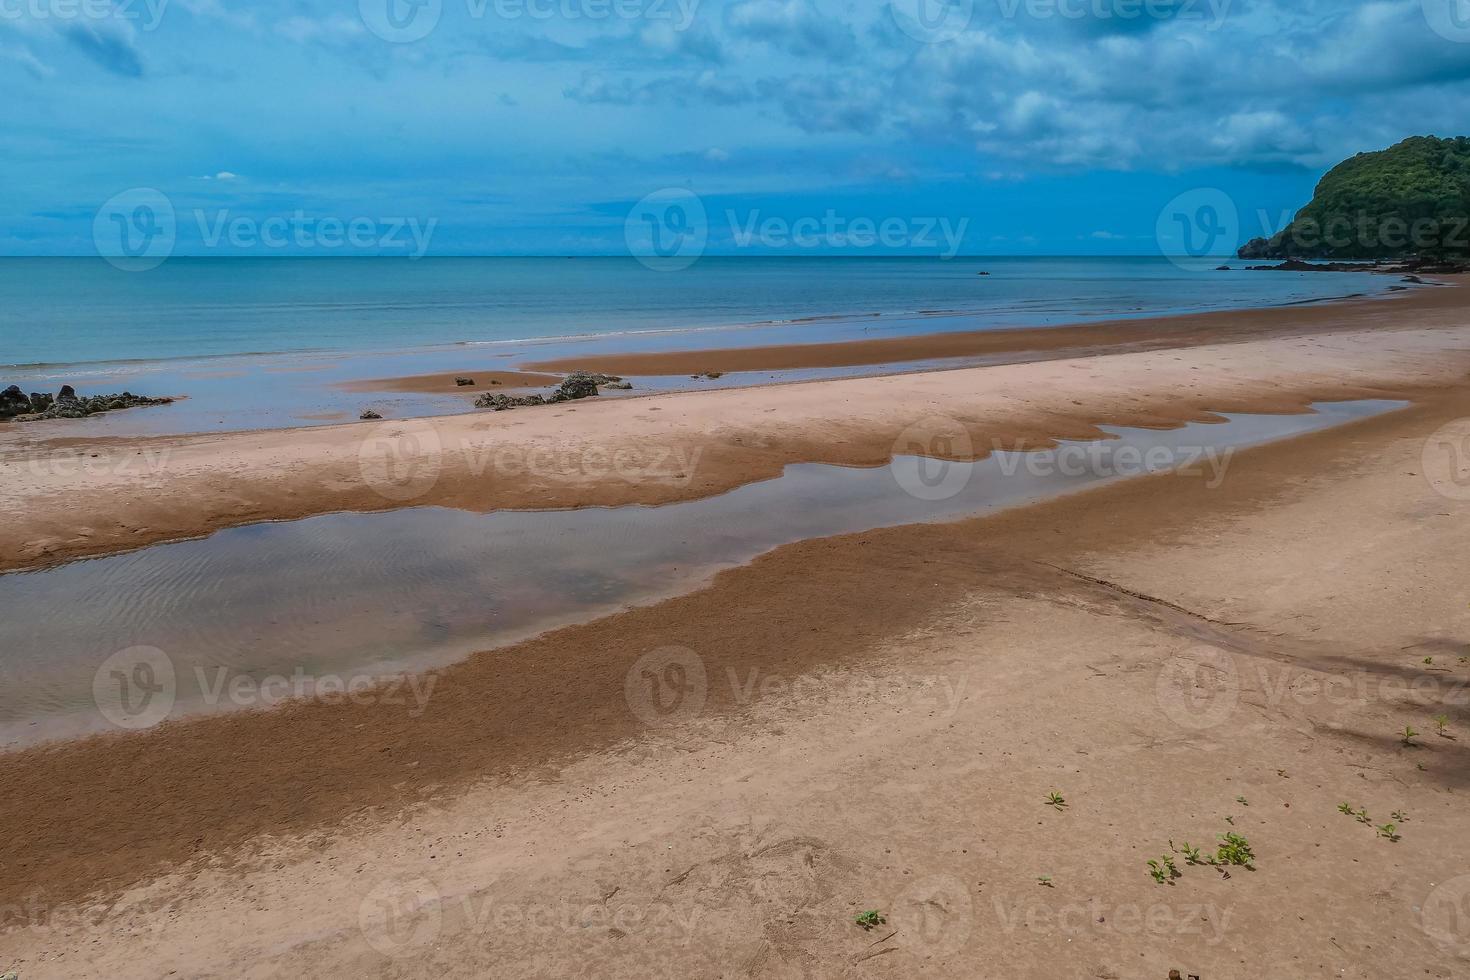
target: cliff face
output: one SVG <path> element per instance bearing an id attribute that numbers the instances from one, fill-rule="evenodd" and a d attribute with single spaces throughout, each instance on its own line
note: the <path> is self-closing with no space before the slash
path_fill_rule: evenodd
<path id="1" fill-rule="evenodd" d="M 1470 257 L 1470 138 L 1441 139 L 1429 136 L 1410 138 L 1386 150 L 1359 154 L 1333 168 L 1319 182 L 1312 201 L 1301 210 L 1289 226 L 1270 239 L 1256 238 L 1238 250 L 1240 257 L 1250 259 L 1283 258 L 1368 259 L 1410 256 Z"/>

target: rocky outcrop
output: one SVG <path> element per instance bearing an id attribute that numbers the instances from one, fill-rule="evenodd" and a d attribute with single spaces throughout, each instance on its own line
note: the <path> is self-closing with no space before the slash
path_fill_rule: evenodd
<path id="1" fill-rule="evenodd" d="M 110 411 L 142 406 L 170 404 L 173 398 L 155 398 L 135 395 L 129 392 L 91 396 L 78 396 L 72 386 L 64 384 L 55 396 L 44 393 L 33 393 L 27 396 L 14 384 L 0 391 L 0 418 L 23 422 L 50 419 L 75 419 Z"/>
<path id="2" fill-rule="evenodd" d="M 599 392 L 599 386 L 628 387 L 620 377 L 586 372 L 575 372 L 564 379 L 558 387 L 549 395 L 534 394 L 523 396 L 513 396 L 495 393 L 486 393 L 479 396 L 474 403 L 476 407 L 501 411 L 519 407 L 551 404 L 597 396 Z"/>

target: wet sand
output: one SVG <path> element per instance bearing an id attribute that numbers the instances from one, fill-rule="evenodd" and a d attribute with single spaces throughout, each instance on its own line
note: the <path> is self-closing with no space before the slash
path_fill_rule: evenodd
<path id="1" fill-rule="evenodd" d="M 583 370 L 632 376 L 687 375 L 709 372 L 775 371 L 831 367 L 894 365 L 904 362 L 1024 354 L 1054 356 L 1103 351 L 1166 349 L 1299 333 L 1358 329 L 1402 318 L 1421 323 L 1459 314 L 1465 301 L 1458 293 L 1432 285 L 1402 293 L 1313 304 L 1112 321 L 1072 326 L 941 333 L 846 342 L 646 353 L 604 354 L 529 363 L 531 370 L 564 372 Z M 1440 277 L 1442 282 L 1464 285 L 1467 276 Z"/>
<path id="2" fill-rule="evenodd" d="M 482 370 L 467 370 L 398 377 L 366 379 L 340 383 L 336 387 L 346 391 L 366 393 L 385 392 L 402 392 L 428 394 L 460 394 L 473 397 L 487 390 L 510 390 L 554 386 L 562 380 L 560 375 L 496 369 Z M 469 386 L 459 386 L 455 379 L 460 377 L 471 378 L 476 384 Z"/>

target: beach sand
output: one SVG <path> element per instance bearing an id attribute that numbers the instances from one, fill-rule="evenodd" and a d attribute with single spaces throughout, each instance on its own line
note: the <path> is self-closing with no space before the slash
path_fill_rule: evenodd
<path id="1" fill-rule="evenodd" d="M 425 503 L 477 508 L 673 500 L 718 491 L 805 459 L 871 465 L 956 421 L 978 453 L 995 444 L 1095 435 L 1097 423 L 1166 426 L 1220 412 L 1294 410 L 1323 397 L 1410 397 L 1411 408 L 1235 455 L 1223 484 L 1177 474 L 1142 478 L 960 524 L 910 526 L 787 545 L 691 594 L 544 635 L 435 672 L 431 697 L 301 703 L 0 754 L 3 945 L 22 976 L 817 976 L 1093 977 L 1458 976 L 1469 956 L 1470 842 L 1465 814 L 1470 615 L 1464 592 L 1470 495 L 1453 449 L 1470 437 L 1470 328 L 1463 306 L 1403 320 L 1396 302 L 1344 329 L 918 375 L 656 396 L 498 415 L 87 447 L 115 464 L 80 482 L 12 451 L 1 464 L 7 568 L 105 552 L 248 520 Z M 1249 838 L 1256 869 L 1191 866 L 1170 845 L 1213 848 L 1227 831 Z M 546 445 L 556 450 L 516 479 L 472 463 L 487 443 L 525 462 Z M 596 469 L 619 451 L 658 451 L 686 470 Z M 115 465 L 146 450 L 161 453 L 154 486 Z M 1173 855 L 1183 877 L 1155 885 L 1145 861 Z M 24 450 L 39 459 L 83 450 L 51 442 Z M 887 920 L 869 933 L 852 920 L 872 908 Z M 1337 811 L 1339 802 L 1368 810 L 1370 825 Z"/>

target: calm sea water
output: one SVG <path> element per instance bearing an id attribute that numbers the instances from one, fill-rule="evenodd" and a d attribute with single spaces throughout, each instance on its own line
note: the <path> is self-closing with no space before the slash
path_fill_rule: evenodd
<path id="1" fill-rule="evenodd" d="M 680 272 L 658 272 L 627 258 L 225 259 L 175 258 L 147 272 L 123 272 L 95 258 L 0 258 L 0 367 L 74 365 L 301 351 L 380 351 L 468 343 L 492 343 L 696 329 L 696 334 L 653 342 L 653 346 L 703 346 L 697 328 L 755 326 L 744 340 L 721 334 L 717 344 L 817 341 L 894 332 L 1044 325 L 1090 319 L 1299 302 L 1382 288 L 1382 279 L 1362 275 L 1190 272 L 1162 258 L 707 258 Z M 964 317 L 914 322 L 902 316 L 925 311 L 964 313 Z"/>

